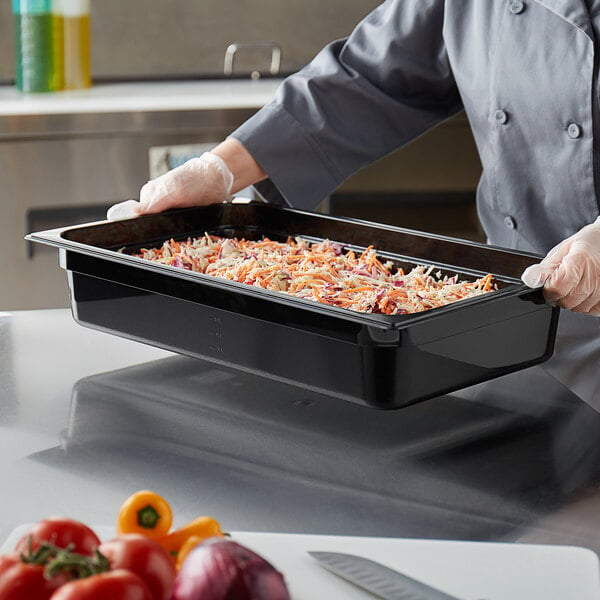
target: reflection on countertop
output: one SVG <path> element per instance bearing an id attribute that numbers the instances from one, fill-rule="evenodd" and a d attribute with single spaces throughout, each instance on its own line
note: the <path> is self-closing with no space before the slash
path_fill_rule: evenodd
<path id="1" fill-rule="evenodd" d="M 230 530 L 395 536 L 448 539 L 522 541 L 583 545 L 599 552 L 600 505 L 599 415 L 537 367 L 396 411 L 378 411 L 224 367 L 184 357 L 77 325 L 67 310 L 20 311 L 0 316 L 0 479 L 8 493 L 0 495 L 0 537 L 5 538 L 16 526 L 57 513 L 98 525 L 111 525 L 122 500 L 137 489 L 150 488 L 168 497 L 181 523 L 203 514 L 213 514 Z"/>
<path id="2" fill-rule="evenodd" d="M 543 520 L 551 530 L 553 514 L 564 509 L 581 492 L 600 483 L 600 459 L 597 441 L 600 430 L 600 415 L 577 400 L 538 367 L 397 411 L 378 411 L 202 361 L 177 356 L 81 379 L 73 387 L 69 420 L 59 446 L 31 455 L 29 459 L 101 486 L 140 488 L 152 479 L 159 488 L 177 490 L 180 506 L 193 517 L 199 503 L 222 518 L 230 529 L 253 529 L 410 537 L 485 540 L 514 540 Z M 593 548 L 594 539 L 579 542 Z"/>
<path id="3" fill-rule="evenodd" d="M 12 338 L 12 317 L 10 313 L 6 312 L 0 312 L 0 381 L 2 382 L 3 400 L 0 404 L 0 423 L 9 424 L 16 410 L 16 401 L 14 369 L 14 356 L 11 350 Z"/>

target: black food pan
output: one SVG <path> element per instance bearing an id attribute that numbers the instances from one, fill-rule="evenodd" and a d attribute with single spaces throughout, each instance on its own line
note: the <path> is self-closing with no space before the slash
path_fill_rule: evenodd
<path id="1" fill-rule="evenodd" d="M 191 356 L 199 357 L 380 409 L 399 408 L 545 361 L 553 352 L 559 310 L 545 304 L 541 290 L 530 290 L 519 279 L 524 268 L 539 260 L 538 256 L 380 224 L 282 208 L 255 202 L 247 204 L 229 203 L 173 211 L 131 219 L 93 223 L 29 234 L 26 239 L 59 247 L 60 265 L 67 270 L 73 316 L 80 324 Z M 225 237 L 284 240 L 289 236 L 301 236 L 313 241 L 328 239 L 358 251 L 373 245 L 382 257 L 405 269 L 418 264 L 435 265 L 444 273 L 471 280 L 492 273 L 499 289 L 493 292 L 423 312 L 403 315 L 366 314 L 335 307 L 144 260 L 130 255 L 142 247 L 158 246 L 165 240 L 202 236 L 205 232 Z"/>

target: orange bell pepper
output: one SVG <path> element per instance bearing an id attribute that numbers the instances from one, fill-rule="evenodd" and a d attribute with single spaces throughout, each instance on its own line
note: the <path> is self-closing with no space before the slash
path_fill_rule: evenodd
<path id="1" fill-rule="evenodd" d="M 152 539 L 158 539 L 168 534 L 172 524 L 172 511 L 166 500 L 156 493 L 148 490 L 142 490 L 131 495 L 122 505 L 118 513 L 116 530 L 118 535 L 132 533 L 142 534 Z"/>
<path id="2" fill-rule="evenodd" d="M 197 538 L 197 543 L 202 541 L 211 537 L 224 537 L 224 534 L 219 523 L 214 518 L 207 516 L 200 516 L 183 526 L 157 539 L 157 540 L 175 559 L 179 558 L 178 554 L 182 549 L 185 543 L 192 538 Z M 191 546 L 187 551 L 191 550 Z"/>

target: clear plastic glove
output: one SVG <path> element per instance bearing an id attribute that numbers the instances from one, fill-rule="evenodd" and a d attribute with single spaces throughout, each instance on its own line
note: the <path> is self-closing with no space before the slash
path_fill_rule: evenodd
<path id="1" fill-rule="evenodd" d="M 203 205 L 230 200 L 234 177 L 224 161 L 215 154 L 208 152 L 197 158 L 190 159 L 182 165 L 148 182 L 140 190 L 140 201 L 128 200 L 112 206 L 107 213 L 107 218 L 111 220 L 160 212 L 168 209 Z"/>
<path id="2" fill-rule="evenodd" d="M 540 263 L 527 268 L 522 275 L 523 282 L 528 286 L 534 288 L 544 286 L 544 295 L 548 302 L 576 312 L 600 316 L 600 217 L 593 223 L 588 225 L 553 248 Z"/>

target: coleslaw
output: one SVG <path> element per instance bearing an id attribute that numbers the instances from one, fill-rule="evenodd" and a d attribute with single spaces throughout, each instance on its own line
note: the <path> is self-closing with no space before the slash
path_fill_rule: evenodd
<path id="1" fill-rule="evenodd" d="M 259 241 L 206 235 L 184 241 L 167 240 L 158 248 L 142 249 L 132 256 L 261 288 L 358 312 L 397 315 L 421 312 L 454 302 L 488 293 L 496 288 L 491 273 L 474 281 L 461 280 L 457 275 L 452 276 L 444 275 L 433 266 L 417 265 L 406 273 L 401 269 L 396 269 L 391 261 L 382 262 L 372 245 L 360 253 L 345 249 L 341 244 L 327 240 L 320 242 L 310 242 L 300 237 L 290 238 L 285 242 L 277 242 L 266 238 Z"/>

